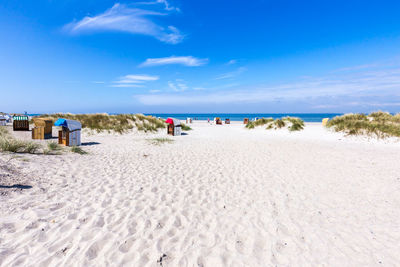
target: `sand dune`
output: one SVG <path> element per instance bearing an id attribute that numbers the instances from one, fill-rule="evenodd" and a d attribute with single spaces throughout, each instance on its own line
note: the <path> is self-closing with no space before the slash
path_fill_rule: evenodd
<path id="1" fill-rule="evenodd" d="M 131 133 L 124 135 L 97 134 L 83 136 L 83 142 L 95 142 L 83 147 L 90 154 L 84 155 L 69 153 L 61 155 L 23 155 L 23 160 L 4 154 L 0 155 L 1 163 L 7 162 L 22 178 L 18 182 L 33 187 L 29 189 L 17 189 L 0 196 L 0 266 L 378 266 L 394 266 L 400 264 L 400 163 L 400 144 L 392 140 L 380 141 L 345 137 L 337 133 L 331 133 L 316 124 L 308 124 L 304 132 L 292 133 L 284 131 L 247 130 L 240 124 L 218 126 L 197 122 L 186 136 L 170 137 L 175 141 L 170 144 L 154 145 L 146 139 L 166 136 L 165 132 L 149 135 Z"/>

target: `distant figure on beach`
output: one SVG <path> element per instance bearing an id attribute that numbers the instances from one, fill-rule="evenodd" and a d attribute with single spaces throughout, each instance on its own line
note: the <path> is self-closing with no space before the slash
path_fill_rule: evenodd
<path id="1" fill-rule="evenodd" d="M 210 119 L 208 117 L 208 123 L 210 123 Z"/>

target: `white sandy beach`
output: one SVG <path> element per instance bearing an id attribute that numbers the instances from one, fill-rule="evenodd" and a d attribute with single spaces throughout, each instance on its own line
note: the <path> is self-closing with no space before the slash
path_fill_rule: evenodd
<path id="1" fill-rule="evenodd" d="M 85 134 L 81 137 L 88 155 L 69 153 L 61 155 L 26 155 L 0 154 L 0 166 L 9 165 L 13 173 L 20 178 L 17 183 L 33 187 L 25 189 L 2 188 L 0 198 L 0 266 L 328 266 L 395 266 L 400 264 L 400 142 L 390 139 L 385 141 L 358 137 L 345 137 L 341 134 L 329 132 L 319 124 L 307 123 L 304 131 L 293 133 L 283 130 L 246 129 L 240 123 L 218 126 L 196 121 L 186 136 L 170 137 L 175 142 L 156 146 L 147 140 L 156 137 L 167 137 L 165 131 L 154 134 Z"/>

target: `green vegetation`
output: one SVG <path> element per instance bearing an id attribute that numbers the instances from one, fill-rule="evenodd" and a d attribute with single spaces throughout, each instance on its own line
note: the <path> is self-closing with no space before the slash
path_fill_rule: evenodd
<path id="1" fill-rule="evenodd" d="M 43 153 L 46 154 L 61 154 L 61 152 L 63 148 L 56 142 L 48 142 L 47 144 L 47 148 L 43 150 Z"/>
<path id="2" fill-rule="evenodd" d="M 363 134 L 371 136 L 375 136 L 378 138 L 383 138 L 393 136 L 400 137 L 400 114 L 392 115 L 388 113 L 379 111 L 380 112 L 375 112 L 368 115 L 364 114 L 347 114 L 333 118 L 333 119 L 328 121 L 326 127 L 334 129 L 337 132 L 343 132 L 349 135 L 361 135 Z"/>
<path id="3" fill-rule="evenodd" d="M 275 120 L 272 118 L 262 118 L 260 119 L 259 119 L 255 121 L 249 121 L 246 125 L 245 127 L 249 129 L 253 129 L 257 126 L 262 126 L 268 124 L 269 124 Z"/>
<path id="4" fill-rule="evenodd" d="M 48 149 L 52 151 L 58 150 L 62 149 L 61 148 L 57 142 L 48 142 L 47 145 Z"/>
<path id="5" fill-rule="evenodd" d="M 33 154 L 37 152 L 41 147 L 40 144 L 35 143 L 30 141 L 17 140 L 13 138 L 5 127 L 0 127 L 0 151 L 4 152 L 21 153 L 29 153 Z"/>
<path id="6" fill-rule="evenodd" d="M 298 131 L 303 130 L 305 125 L 304 126 L 304 121 L 299 118 L 293 117 L 286 117 L 282 119 L 290 124 L 288 127 L 289 131 Z"/>
<path id="7" fill-rule="evenodd" d="M 191 127 L 187 125 L 182 123 L 181 126 L 182 131 L 189 131 L 193 129 Z"/>
<path id="8" fill-rule="evenodd" d="M 5 137 L 3 136 L 1 137 L 0 138 L 0 151 L 4 152 L 21 153 L 28 153 L 33 154 L 37 152 L 41 148 L 40 144 L 29 141 L 17 140 L 13 138 L 9 137 Z"/>
<path id="9" fill-rule="evenodd" d="M 81 148 L 77 146 L 72 146 L 70 150 L 71 150 L 71 152 L 80 154 L 81 155 L 88 154 L 88 152 L 87 152 Z"/>
<path id="10" fill-rule="evenodd" d="M 24 151 L 25 153 L 34 154 L 39 151 L 42 147 L 40 144 L 30 141 L 19 141 L 25 143 Z"/>
<path id="11" fill-rule="evenodd" d="M 286 125 L 285 121 L 282 119 L 276 119 L 273 123 L 275 127 L 275 129 L 279 129 L 285 127 Z"/>
<path id="12" fill-rule="evenodd" d="M 148 139 L 149 142 L 155 145 L 160 145 L 166 143 L 172 143 L 174 140 L 167 138 L 154 138 L 152 139 Z"/>
<path id="13" fill-rule="evenodd" d="M 55 142 L 48 142 L 46 149 L 39 143 L 32 141 L 18 140 L 11 136 L 5 127 L 0 127 L 0 151 L 3 152 L 19 153 L 40 154 L 42 153 L 47 155 L 51 154 L 52 155 L 59 155 L 63 150 L 62 146 Z M 89 154 L 79 147 L 71 147 L 71 152 L 82 154 Z"/>
<path id="14" fill-rule="evenodd" d="M 4 126 L 0 126 L 0 139 L 1 137 L 5 137 L 9 136 L 9 133 L 6 127 Z"/>
<path id="15" fill-rule="evenodd" d="M 299 118 L 291 117 L 285 117 L 281 119 L 266 118 L 262 118 L 255 121 L 250 121 L 244 126 L 248 129 L 253 129 L 258 126 L 262 126 L 266 125 L 266 130 L 273 129 L 279 129 L 283 128 L 287 126 L 289 131 L 299 131 L 304 129 L 304 121 Z"/>
<path id="16" fill-rule="evenodd" d="M 255 123 L 253 121 L 249 121 L 246 125 L 245 127 L 248 129 L 254 129 L 255 127 Z"/>
<path id="17" fill-rule="evenodd" d="M 140 114 L 122 114 L 118 115 L 98 114 L 76 114 L 78 115 L 70 114 L 46 114 L 39 117 L 45 117 L 52 118 L 54 122 L 56 119 L 61 118 L 76 120 L 82 123 L 82 128 L 87 128 L 98 132 L 107 131 L 109 132 L 114 131 L 121 134 L 126 132 L 136 127 L 138 131 L 150 132 L 154 132 L 158 130 L 166 127 L 164 121 L 160 119 L 151 116 L 147 116 Z"/>
<path id="18" fill-rule="evenodd" d="M 135 125 L 138 131 L 151 132 L 156 132 L 158 129 L 162 129 L 166 127 L 164 120 L 156 118 L 151 116 L 147 116 L 140 114 L 135 114 L 137 115 L 132 115 L 135 119 Z"/>

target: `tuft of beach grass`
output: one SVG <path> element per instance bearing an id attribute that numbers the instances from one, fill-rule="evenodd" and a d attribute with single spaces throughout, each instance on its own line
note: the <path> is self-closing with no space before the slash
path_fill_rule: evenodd
<path id="1" fill-rule="evenodd" d="M 160 145 L 166 143 L 170 143 L 174 142 L 174 140 L 167 138 L 154 138 L 150 139 L 147 139 L 150 143 L 156 145 Z"/>
<path id="2" fill-rule="evenodd" d="M 183 123 L 181 125 L 181 129 L 184 131 L 189 131 L 193 129 L 189 126 Z"/>
<path id="3" fill-rule="evenodd" d="M 281 120 L 288 122 L 290 125 L 288 127 L 289 131 L 299 131 L 304 129 L 304 121 L 302 119 L 295 117 L 286 117 Z"/>
<path id="4" fill-rule="evenodd" d="M 9 133 L 6 127 L 4 126 L 0 126 L 0 138 L 3 137 L 8 137 L 9 135 Z"/>
<path id="5" fill-rule="evenodd" d="M 71 152 L 76 153 L 82 155 L 88 154 L 88 152 L 77 146 L 72 146 L 70 150 Z"/>
<path id="6" fill-rule="evenodd" d="M 63 149 L 57 142 L 48 142 L 47 144 L 47 148 L 43 150 L 43 154 L 57 154 L 59 155 Z"/>
<path id="7" fill-rule="evenodd" d="M 4 152 L 19 153 L 25 153 L 34 154 L 38 152 L 41 148 L 42 147 L 40 144 L 33 142 L 29 141 L 19 140 L 9 137 L 0 137 L 0 151 Z"/>
<path id="8" fill-rule="evenodd" d="M 253 121 L 249 121 L 245 126 L 245 128 L 250 129 L 254 129 L 255 127 L 255 123 Z"/>
<path id="9" fill-rule="evenodd" d="M 285 121 L 282 119 L 276 119 L 273 123 L 275 127 L 275 129 L 279 129 L 285 127 L 286 125 Z"/>
<path id="10" fill-rule="evenodd" d="M 279 129 L 283 128 L 287 126 L 288 130 L 291 131 L 299 131 L 304 129 L 304 121 L 299 118 L 293 117 L 285 117 L 280 119 L 266 118 L 262 118 L 255 121 L 250 121 L 244 126 L 248 129 L 253 129 L 258 126 L 262 126 L 266 125 L 266 130 L 273 129 Z"/>
<path id="11" fill-rule="evenodd" d="M 327 128 L 331 128 L 337 132 L 342 132 L 348 135 L 363 135 L 374 136 L 378 138 L 395 137 L 400 137 L 400 113 L 395 115 L 385 112 L 380 111 L 374 112 L 368 115 L 364 114 L 347 114 L 340 116 L 338 116 L 328 121 L 326 125 Z"/>

